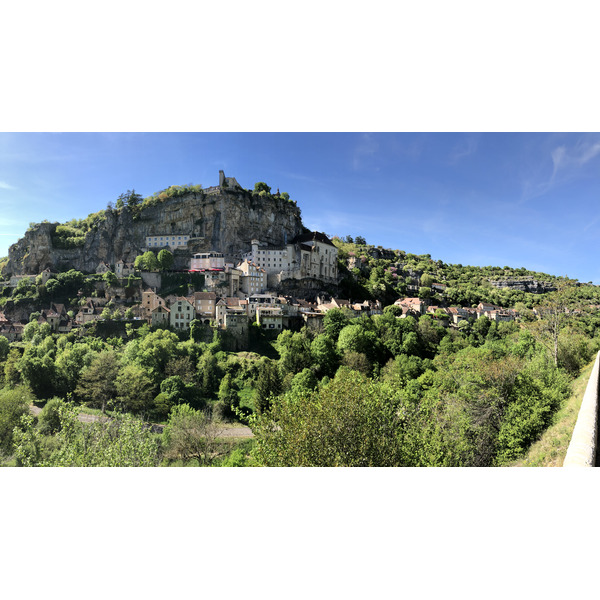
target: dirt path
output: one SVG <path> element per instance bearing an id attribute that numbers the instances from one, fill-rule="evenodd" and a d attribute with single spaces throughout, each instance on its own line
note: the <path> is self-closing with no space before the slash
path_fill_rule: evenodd
<path id="1" fill-rule="evenodd" d="M 246 426 L 234 424 L 226 424 L 222 426 L 222 431 L 220 437 L 246 438 L 250 438 L 254 437 L 250 428 Z M 89 423 L 108 419 L 108 417 L 99 415 L 92 415 L 84 413 L 79 413 L 78 416 L 79 421 L 85 423 Z M 154 433 L 162 433 L 164 426 L 159 424 L 148 424 Z M 31 413 L 36 416 L 40 414 L 42 409 L 32 405 L 30 408 Z"/>

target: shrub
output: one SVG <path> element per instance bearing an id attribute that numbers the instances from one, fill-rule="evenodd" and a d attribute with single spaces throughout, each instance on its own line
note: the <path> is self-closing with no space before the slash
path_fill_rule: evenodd
<path id="1" fill-rule="evenodd" d="M 217 458 L 225 454 L 227 448 L 219 439 L 223 429 L 220 424 L 212 419 L 207 411 L 198 411 L 186 404 L 182 404 L 173 408 L 170 415 L 169 420 L 163 431 L 163 441 L 165 449 L 165 458 L 172 460 L 179 460 L 188 461 L 196 458 L 201 465 L 210 465 Z"/>
<path id="2" fill-rule="evenodd" d="M 60 408 L 66 404 L 62 398 L 54 397 L 48 401 L 38 416 L 38 427 L 41 433 L 45 435 L 50 435 L 59 431 L 61 426 L 60 419 Z"/>
<path id="3" fill-rule="evenodd" d="M 25 387 L 18 386 L 12 389 L 6 388 L 0 391 L 0 452 L 9 453 L 12 451 L 12 446 L 14 429 L 19 427 L 21 422 L 21 417 L 28 414 L 29 410 L 29 405 L 33 402 L 33 397 L 30 391 Z"/>

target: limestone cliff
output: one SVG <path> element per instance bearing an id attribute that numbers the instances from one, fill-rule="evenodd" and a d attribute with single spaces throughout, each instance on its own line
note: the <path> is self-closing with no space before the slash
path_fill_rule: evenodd
<path id="1" fill-rule="evenodd" d="M 556 287 L 548 282 L 542 282 L 532 279 L 512 279 L 497 280 L 490 280 L 491 285 L 496 288 L 505 288 L 522 291 L 535 294 L 541 294 L 553 291 L 556 291 Z"/>
<path id="2" fill-rule="evenodd" d="M 88 231 L 82 246 L 70 249 L 58 248 L 53 240 L 58 223 L 41 223 L 30 228 L 23 238 L 9 248 L 9 260 L 3 270 L 3 274 L 36 274 L 48 268 L 54 271 L 72 268 L 85 272 L 93 272 L 101 260 L 113 266 L 119 259 L 129 263 L 146 250 L 146 237 L 157 235 L 188 235 L 192 237 L 186 250 L 174 251 L 176 268 L 187 268 L 191 254 L 202 251 L 221 251 L 229 260 L 235 260 L 250 249 L 250 241 L 255 238 L 270 245 L 281 245 L 307 230 L 301 222 L 300 211 L 294 203 L 278 197 L 261 197 L 244 190 L 217 187 L 201 192 L 193 192 L 179 198 L 170 198 L 144 208 L 136 218 L 128 208 L 105 211 L 105 218 Z"/>

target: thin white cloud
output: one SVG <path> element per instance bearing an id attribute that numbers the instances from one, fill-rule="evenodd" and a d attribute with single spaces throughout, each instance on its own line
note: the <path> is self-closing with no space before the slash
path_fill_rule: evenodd
<path id="1" fill-rule="evenodd" d="M 3 181 L 0 181 L 0 189 L 4 189 L 11 190 L 17 189 L 15 187 Z"/>
<path id="2" fill-rule="evenodd" d="M 563 145 L 557 146 L 549 153 L 552 161 L 552 172 L 550 178 L 542 181 L 526 181 L 523 186 L 522 201 L 527 200 L 544 195 L 557 185 L 573 179 L 577 177 L 583 167 L 590 162 L 600 154 L 600 141 L 590 141 L 584 138 L 579 140 L 570 147 Z"/>
<path id="3" fill-rule="evenodd" d="M 580 150 L 579 154 L 573 157 L 577 164 L 581 165 L 585 164 L 591 160 L 600 153 L 600 141 L 585 147 Z"/>

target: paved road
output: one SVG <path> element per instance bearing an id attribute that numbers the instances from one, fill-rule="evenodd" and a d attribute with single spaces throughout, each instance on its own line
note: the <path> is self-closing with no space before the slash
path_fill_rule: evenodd
<path id="1" fill-rule="evenodd" d="M 220 437 L 250 438 L 254 437 L 250 427 L 240 425 L 224 424 L 222 427 L 222 431 Z M 108 420 L 108 417 L 99 415 L 92 415 L 84 413 L 79 413 L 78 418 L 80 422 L 89 423 L 104 420 Z M 159 424 L 149 424 L 155 433 L 162 433 L 164 426 Z M 32 414 L 39 415 L 42 409 L 32 405 L 30 408 Z"/>

